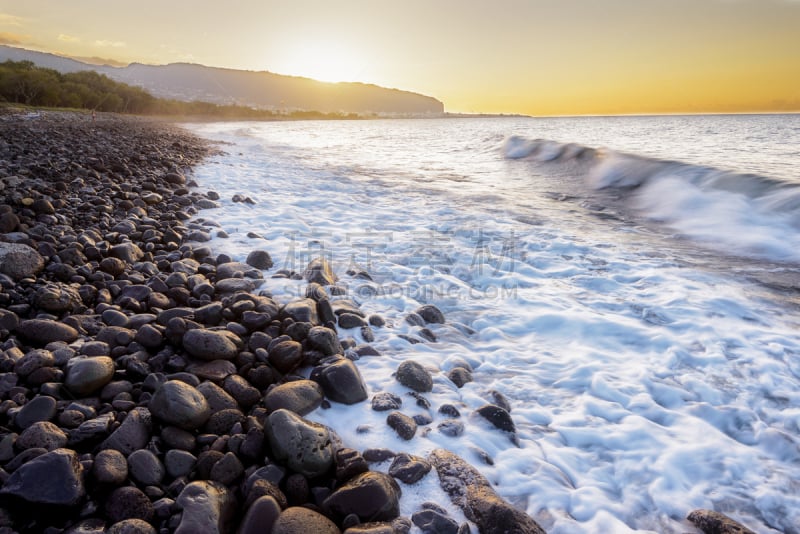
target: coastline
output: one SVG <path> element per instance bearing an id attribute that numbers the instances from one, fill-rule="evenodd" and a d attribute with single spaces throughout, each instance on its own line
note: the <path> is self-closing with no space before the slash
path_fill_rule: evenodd
<path id="1" fill-rule="evenodd" d="M 44 111 L 27 117 L 7 113 L 0 120 L 4 206 L 2 210 L 3 255 L 0 324 L 2 386 L 0 390 L 0 456 L 3 510 L 0 527 L 26 532 L 52 528 L 125 527 L 140 532 L 203 529 L 250 532 L 265 522 L 303 524 L 305 531 L 408 532 L 412 518 L 398 518 L 399 486 L 392 476 L 369 470 L 368 459 L 394 454 L 403 461 L 396 473 L 428 474 L 430 462 L 388 450 L 357 451 L 345 447 L 327 430 L 301 417 L 324 402 L 361 402 L 368 398 L 356 366 L 344 356 L 325 288 L 336 281 L 324 263 L 308 266 L 309 299 L 299 299 L 283 307 L 257 292 L 258 281 L 272 264 L 267 251 L 255 250 L 249 265 L 232 261 L 202 245 L 214 225 L 191 222 L 203 207 L 214 207 L 213 196 L 193 189 L 190 170 L 213 150 L 210 144 L 166 122 L 99 114 L 95 123 L 88 114 Z M 447 470 L 452 492 L 479 528 L 501 517 L 518 532 L 544 532 L 533 520 L 496 496 L 489 483 L 457 457 L 443 451 L 436 466 Z M 447 517 L 446 508 L 431 508 L 414 515 L 417 526 L 443 523 L 460 531 L 470 530 Z M 311 366 L 316 381 L 301 379 L 294 370 Z M 322 439 L 312 451 L 303 445 L 315 435 Z M 207 512 L 215 525 L 195 523 Z M 49 488 L 34 480 L 51 473 Z M 364 491 L 372 497 L 364 510 Z"/>

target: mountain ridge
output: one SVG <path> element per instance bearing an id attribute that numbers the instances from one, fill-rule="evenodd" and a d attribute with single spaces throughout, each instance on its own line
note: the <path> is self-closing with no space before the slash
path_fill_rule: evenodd
<path id="1" fill-rule="evenodd" d="M 268 71 L 256 71 L 207 66 L 194 63 L 181 62 L 164 65 L 151 65 L 133 62 L 125 67 L 89 64 L 72 58 L 10 46 L 0 45 L 0 60 L 31 61 L 39 66 L 63 72 L 90 70 L 103 74 L 116 81 L 138 86 L 158 97 L 187 101 L 199 100 L 220 104 L 235 104 L 270 110 L 311 110 L 325 112 L 370 113 L 393 115 L 441 115 L 444 111 L 444 103 L 432 97 L 409 91 L 358 82 L 324 82 L 304 77 L 279 74 Z"/>

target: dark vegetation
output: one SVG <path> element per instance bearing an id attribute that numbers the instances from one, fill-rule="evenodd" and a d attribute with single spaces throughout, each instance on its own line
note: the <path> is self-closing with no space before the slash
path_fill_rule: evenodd
<path id="1" fill-rule="evenodd" d="M 61 74 L 56 70 L 38 67 L 31 61 L 6 61 L 0 64 L 0 102 L 37 106 L 94 110 L 102 112 L 110 112 L 149 115 L 194 116 L 225 119 L 354 119 L 363 117 L 354 113 L 326 113 L 315 111 L 300 110 L 288 112 L 258 109 L 236 105 L 221 105 L 199 101 L 188 102 L 155 97 L 143 89 L 115 81 L 104 75 L 91 71 L 85 71 Z"/>

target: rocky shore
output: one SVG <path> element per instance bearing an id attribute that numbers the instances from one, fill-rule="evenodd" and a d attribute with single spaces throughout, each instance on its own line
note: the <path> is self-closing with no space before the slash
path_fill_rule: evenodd
<path id="1" fill-rule="evenodd" d="M 450 517 L 447 503 L 426 503 L 410 517 L 399 517 L 400 483 L 411 484 L 435 470 L 442 487 L 481 533 L 544 533 L 536 521 L 502 500 L 479 472 L 449 451 L 435 450 L 427 459 L 384 449 L 354 450 L 327 428 L 303 417 L 332 403 L 364 403 L 370 396 L 353 359 L 377 351 L 338 337 L 337 327 L 362 327 L 365 340 L 383 321 L 332 295 L 336 293 L 336 276 L 324 260 L 311 261 L 303 273 L 273 272 L 269 250 L 255 249 L 242 264 L 203 245 L 219 228 L 198 214 L 220 198 L 212 191 L 200 191 L 191 180 L 191 169 L 215 148 L 175 127 L 129 118 L 50 112 L 0 115 L 0 517 L 0 532 L 141 533 L 197 532 L 390 534 L 408 532 L 414 524 L 424 533 L 467 533 L 471 527 Z M 257 290 L 266 270 L 270 276 L 303 277 L 308 283 L 306 297 L 282 306 Z M 400 436 L 411 440 L 419 422 L 399 411 L 399 400 L 380 393 L 372 396 L 372 409 L 388 411 L 387 422 Z M 425 369 L 409 360 L 398 367 L 396 377 L 422 403 L 432 380 Z M 700 510 L 689 518 L 706 532 L 748 532 L 717 513 Z M 501 397 L 477 411 L 514 440 L 514 423 Z M 424 333 L 426 324 L 446 321 L 438 309 L 427 305 L 411 316 Z M 456 367 L 449 378 L 460 386 L 470 380 L 470 369 Z M 394 458 L 388 474 L 369 469 L 372 463 Z M 444 432 L 459 432 L 458 411 L 454 408 Z"/>

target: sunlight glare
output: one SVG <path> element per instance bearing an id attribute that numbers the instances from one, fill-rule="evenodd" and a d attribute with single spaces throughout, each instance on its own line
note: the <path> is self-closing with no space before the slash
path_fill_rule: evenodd
<path id="1" fill-rule="evenodd" d="M 307 77 L 326 82 L 359 81 L 364 72 L 364 63 L 357 53 L 348 47 L 338 43 L 322 42 L 315 43 L 303 43 L 289 51 L 280 63 L 283 68 L 278 72 L 299 76 Z"/>

